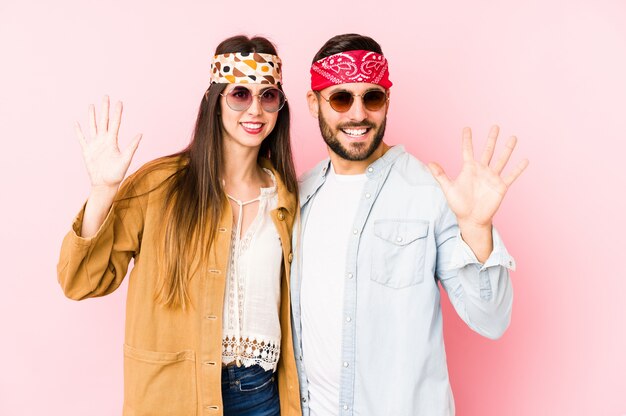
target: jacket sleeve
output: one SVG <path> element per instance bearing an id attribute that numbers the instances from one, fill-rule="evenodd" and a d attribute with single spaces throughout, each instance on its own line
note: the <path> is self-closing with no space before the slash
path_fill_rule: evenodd
<path id="1" fill-rule="evenodd" d="M 473 330 L 486 337 L 496 339 L 502 336 L 510 323 L 513 297 L 513 290 L 508 269 L 514 270 L 515 264 L 494 227 L 492 231 L 493 251 L 483 265 L 477 259 L 469 246 L 462 240 L 455 216 L 446 205 L 436 229 L 437 257 L 437 276 L 447 293 L 457 313 Z"/>
<path id="2" fill-rule="evenodd" d="M 57 270 L 58 280 L 66 297 L 76 300 L 106 295 L 117 289 L 125 277 L 130 260 L 139 253 L 144 221 L 143 209 L 141 203 L 141 197 L 137 197 L 131 184 L 125 184 L 130 188 L 126 198 L 114 202 L 104 222 L 95 235 L 89 238 L 80 237 L 82 223 L 85 206 L 79 213 L 73 223 L 72 228 L 63 240 Z"/>

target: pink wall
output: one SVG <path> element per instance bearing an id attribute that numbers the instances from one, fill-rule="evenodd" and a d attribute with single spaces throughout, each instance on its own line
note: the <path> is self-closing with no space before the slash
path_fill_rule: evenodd
<path id="1" fill-rule="evenodd" d="M 626 415 L 626 304 L 620 301 L 626 291 L 621 250 L 624 246 L 625 172 L 622 162 L 626 147 L 626 3 L 618 0 L 473 1 L 411 2 L 407 1 L 309 2 L 296 11 L 287 0 L 261 3 L 246 8 L 230 2 L 179 1 L 167 7 L 151 2 L 60 0 L 56 2 L 3 0 L 0 4 L 0 188 L 2 192 L 2 279 L 0 301 L 0 358 L 0 415 L 112 415 L 121 413 L 122 355 L 125 287 L 107 298 L 77 303 L 64 298 L 56 282 L 55 269 L 61 239 L 88 191 L 88 183 L 72 126 L 75 119 L 85 123 L 87 103 L 98 103 L 105 92 L 126 103 L 121 142 L 127 143 L 137 131 L 145 134 L 131 169 L 153 158 L 177 150 L 187 142 L 199 100 L 207 84 L 208 65 L 214 46 L 224 37 L 241 32 L 267 35 L 277 43 L 285 65 L 286 90 L 293 112 L 295 152 L 300 173 L 325 155 L 315 121 L 308 116 L 305 106 L 309 60 L 328 36 L 353 30 L 378 39 L 390 61 L 393 86 L 387 141 L 402 144 L 423 160 L 437 160 L 454 173 L 458 169 L 460 128 L 471 125 L 481 146 L 490 123 L 499 123 L 504 135 L 517 134 L 520 140 L 515 160 L 528 156 L 531 165 L 509 193 L 496 222 L 519 266 L 514 274 L 515 302 L 511 327 L 501 340 L 494 342 L 476 336 L 459 321 L 445 300 L 445 327 L 451 376 L 459 415 Z"/>

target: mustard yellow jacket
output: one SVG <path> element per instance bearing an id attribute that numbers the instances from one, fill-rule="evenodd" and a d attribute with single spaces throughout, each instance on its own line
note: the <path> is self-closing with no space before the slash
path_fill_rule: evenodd
<path id="1" fill-rule="evenodd" d="M 130 260 L 134 258 L 134 265 L 129 278 L 127 300 L 124 353 L 124 396 L 123 415 L 128 416 L 161 416 L 222 415 L 221 385 L 222 318 L 232 222 L 232 213 L 228 203 L 220 221 L 217 236 L 206 264 L 197 264 L 188 284 L 190 306 L 186 310 L 167 308 L 155 302 L 155 288 L 157 281 L 156 251 L 160 248 L 155 239 L 164 223 L 163 206 L 166 186 L 157 187 L 176 169 L 162 167 L 137 180 L 135 174 L 127 179 L 131 198 L 115 202 L 100 230 L 92 238 L 80 238 L 84 208 L 77 216 L 70 231 L 63 240 L 58 267 L 58 279 L 66 297 L 77 300 L 106 295 L 118 288 L 126 274 Z M 277 181 L 278 207 L 270 213 L 282 243 L 283 257 L 280 315 L 282 333 L 281 354 L 277 369 L 281 412 L 282 416 L 301 415 L 299 389 L 292 340 L 289 289 L 292 229 L 297 208 L 295 196 L 287 191 L 282 180 L 267 160 L 262 164 L 273 171 Z"/>

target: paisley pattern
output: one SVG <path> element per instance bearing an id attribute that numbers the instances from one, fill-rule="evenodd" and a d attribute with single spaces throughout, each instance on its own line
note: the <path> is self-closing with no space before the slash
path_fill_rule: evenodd
<path id="1" fill-rule="evenodd" d="M 330 86 L 346 83 L 370 83 L 380 85 L 386 89 L 392 86 L 392 84 L 388 77 L 389 73 L 387 59 L 382 55 L 371 51 L 359 50 L 340 52 L 317 61 L 311 66 L 311 89 L 315 91 L 321 90 Z"/>

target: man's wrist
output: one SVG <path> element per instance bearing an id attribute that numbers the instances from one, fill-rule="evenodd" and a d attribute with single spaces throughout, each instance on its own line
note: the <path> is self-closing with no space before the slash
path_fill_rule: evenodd
<path id="1" fill-rule="evenodd" d="M 483 263 L 487 260 L 493 249 L 492 223 L 484 224 L 477 224 L 465 222 L 459 222 L 459 229 L 463 240 L 471 249 L 478 260 Z"/>

